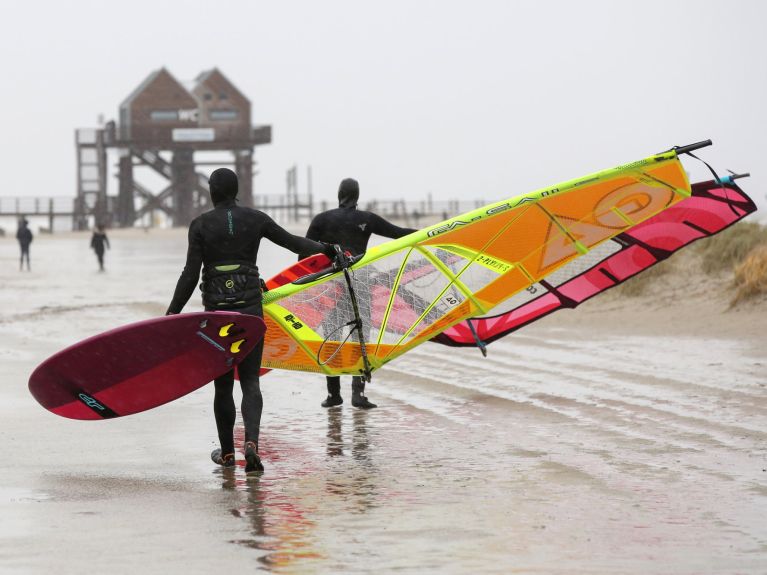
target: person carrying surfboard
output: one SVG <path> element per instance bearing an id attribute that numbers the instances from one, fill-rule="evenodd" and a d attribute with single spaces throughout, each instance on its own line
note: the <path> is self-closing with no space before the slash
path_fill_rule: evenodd
<path id="1" fill-rule="evenodd" d="M 340 245 L 343 250 L 348 251 L 354 256 L 361 255 L 366 251 L 370 236 L 374 234 L 393 239 L 399 238 L 416 231 L 415 229 L 398 227 L 375 213 L 356 209 L 359 198 L 359 183 L 356 179 L 348 178 L 341 181 L 338 191 L 339 207 L 321 213 L 314 217 L 305 236 L 311 240 Z M 352 406 L 367 409 L 378 407 L 364 395 L 365 381 L 361 376 L 352 376 Z M 325 408 L 340 405 L 344 402 L 340 390 L 340 376 L 327 376 L 328 397 L 320 404 Z M 360 301 L 360 311 L 369 316 L 370 308 L 370 290 L 360 290 L 357 296 Z M 362 318 L 363 330 L 368 334 L 370 329 L 370 317 Z M 299 259 L 312 254 L 301 252 Z M 357 272 L 364 274 L 364 268 Z"/>
<path id="2" fill-rule="evenodd" d="M 189 227 L 186 263 L 178 281 L 167 314 L 179 314 L 193 293 L 202 269 L 202 298 L 206 311 L 227 310 L 263 317 L 261 281 L 256 263 L 260 243 L 263 237 L 295 253 L 324 253 L 333 259 L 336 247 L 290 234 L 261 211 L 237 205 L 238 181 L 236 174 L 227 168 L 214 170 L 209 179 L 210 193 L 214 208 L 193 220 Z M 241 409 L 245 427 L 244 451 L 246 462 L 246 472 L 264 471 L 258 452 L 258 443 L 263 402 L 259 379 L 263 347 L 262 340 L 237 367 L 243 395 Z M 220 446 L 211 453 L 212 461 L 228 468 L 235 464 L 234 441 L 233 433 L 236 415 L 236 409 L 233 397 L 234 373 L 230 371 L 215 379 L 214 411 Z"/>

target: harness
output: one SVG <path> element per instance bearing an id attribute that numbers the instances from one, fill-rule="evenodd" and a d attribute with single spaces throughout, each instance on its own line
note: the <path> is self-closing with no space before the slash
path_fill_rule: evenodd
<path id="1" fill-rule="evenodd" d="M 203 304 L 208 308 L 224 308 L 229 309 L 249 306 L 262 301 L 262 284 L 257 266 L 248 262 L 224 262 L 219 264 L 204 266 L 202 274 L 202 282 L 200 286 L 202 293 Z"/>

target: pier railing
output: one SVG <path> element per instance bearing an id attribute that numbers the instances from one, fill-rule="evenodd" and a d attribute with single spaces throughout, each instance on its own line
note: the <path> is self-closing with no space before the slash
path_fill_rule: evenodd
<path id="1" fill-rule="evenodd" d="M 477 208 L 485 204 L 486 200 L 447 200 L 433 201 L 430 197 L 423 200 L 373 200 L 360 202 L 360 209 L 371 211 L 405 226 L 417 228 L 426 223 L 445 219 Z M 35 216 L 48 217 L 53 230 L 53 218 L 70 217 L 74 222 L 77 198 L 70 196 L 31 197 L 17 196 L 19 197 L 0 197 L 0 216 L 10 217 Z M 309 221 L 314 214 L 336 207 L 337 203 L 329 201 L 312 202 L 310 196 L 298 195 L 269 195 L 257 194 L 253 197 L 254 207 L 267 213 L 280 222 L 296 222 Z M 107 196 L 106 212 L 110 213 L 114 205 L 115 197 Z"/>
<path id="2" fill-rule="evenodd" d="M 69 196 L 35 197 L 20 197 L 0 197 L 0 215 L 5 216 L 15 216 L 19 217 L 28 215 L 45 216 L 53 215 L 58 216 L 70 216 L 74 214 L 75 197 Z"/>

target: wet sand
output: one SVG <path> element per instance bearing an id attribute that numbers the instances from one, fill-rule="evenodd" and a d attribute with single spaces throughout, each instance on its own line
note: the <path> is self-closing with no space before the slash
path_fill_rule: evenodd
<path id="1" fill-rule="evenodd" d="M 0 239 L 0 360 L 0 573 L 167 572 L 205 573 L 228 569 L 258 569 L 280 573 L 767 573 L 767 303 L 763 300 L 727 312 L 727 278 L 661 277 L 653 293 L 638 299 L 606 294 L 573 311 L 560 312 L 490 346 L 487 360 L 477 352 L 426 344 L 379 371 L 367 393 L 380 407 L 367 413 L 351 408 L 347 377 L 342 407 L 323 411 L 324 378 L 276 371 L 263 378 L 265 405 L 261 444 L 266 474 L 250 479 L 241 470 L 218 470 L 207 457 L 216 440 L 210 386 L 150 412 L 110 421 L 78 422 L 58 418 L 39 407 L 26 390 L 28 376 L 39 362 L 66 345 L 109 328 L 164 313 L 184 261 L 184 231 L 113 232 L 106 273 L 100 274 L 86 234 L 38 235 L 32 247 L 33 273 L 19 273 L 15 240 Z M 259 263 L 267 276 L 294 260 L 290 253 L 268 248 Z M 197 294 L 184 311 L 200 310 Z"/>

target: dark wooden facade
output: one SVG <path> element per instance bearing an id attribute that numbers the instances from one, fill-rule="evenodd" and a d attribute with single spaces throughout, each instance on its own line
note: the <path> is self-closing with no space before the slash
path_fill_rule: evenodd
<path id="1" fill-rule="evenodd" d="M 216 137 L 235 143 L 239 141 L 243 142 L 244 146 L 248 146 L 251 134 L 251 103 L 218 69 L 215 68 L 199 75 L 192 93 L 199 103 L 199 127 L 215 129 Z"/>
<path id="2" fill-rule="evenodd" d="M 231 162 L 220 162 L 231 165 L 240 178 L 240 200 L 243 205 L 253 206 L 254 147 L 271 142 L 271 126 L 251 126 L 251 103 L 217 68 L 201 73 L 190 91 L 164 68 L 151 73 L 119 106 L 119 124 L 110 121 L 104 128 L 96 130 L 100 147 L 97 154 L 103 164 L 95 167 L 85 166 L 82 159 L 94 156 L 78 142 L 78 172 L 100 170 L 103 184 L 96 195 L 78 180 L 78 228 L 87 225 L 89 215 L 102 222 L 129 226 L 148 213 L 160 209 L 172 218 L 174 225 L 187 225 L 195 216 L 209 207 L 207 176 L 197 171 L 194 154 L 199 151 L 226 151 L 232 154 Z M 93 201 L 105 198 L 106 148 L 117 148 L 121 151 L 118 166 L 119 191 L 116 202 Z M 136 165 L 148 166 L 168 181 L 168 185 L 160 191 L 151 191 L 135 180 L 133 170 Z M 114 205 L 116 212 L 105 212 L 105 205 Z"/>
<path id="3" fill-rule="evenodd" d="M 124 100 L 119 109 L 119 140 L 135 146 L 161 149 L 167 146 L 173 147 L 173 132 L 177 129 L 198 128 L 198 101 L 165 69 L 163 68 L 152 73 Z"/>

